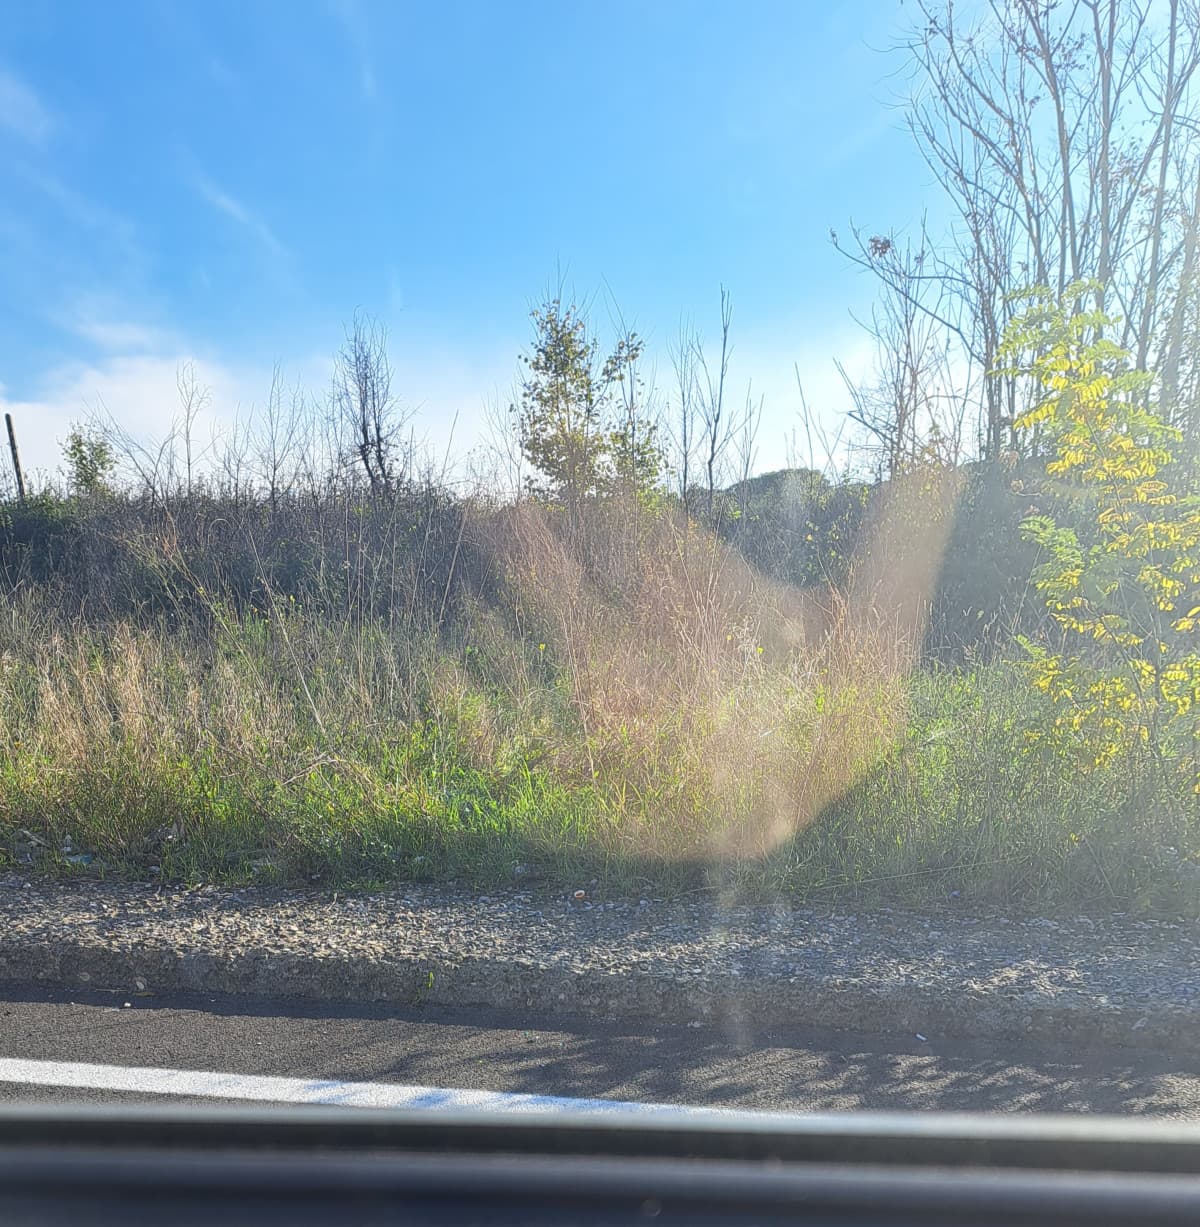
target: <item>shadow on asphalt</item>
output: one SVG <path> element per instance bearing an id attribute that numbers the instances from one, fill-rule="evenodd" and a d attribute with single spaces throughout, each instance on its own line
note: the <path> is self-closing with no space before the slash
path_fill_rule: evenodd
<path id="1" fill-rule="evenodd" d="M 748 1019 L 729 1019 L 704 1027 L 638 1024 L 575 1016 L 472 1009 L 180 995 L 151 996 L 93 990 L 50 991 L 6 986 L 3 1002 L 91 1007 L 82 1022 L 91 1055 L 70 1058 L 154 1065 L 168 1052 L 180 1067 L 226 1068 L 220 1061 L 236 1054 L 240 1072 L 286 1073 L 573 1096 L 602 1097 L 782 1110 L 919 1109 L 1200 1116 L 1200 1079 L 1189 1056 L 1129 1048 L 1063 1049 L 920 1038 L 908 1033 L 886 1036 L 803 1027 L 757 1030 Z"/>

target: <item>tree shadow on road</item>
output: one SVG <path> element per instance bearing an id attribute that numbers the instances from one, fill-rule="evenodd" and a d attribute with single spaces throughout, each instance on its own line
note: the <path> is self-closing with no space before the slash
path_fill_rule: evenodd
<path id="1" fill-rule="evenodd" d="M 555 1095 L 782 1111 L 911 1110 L 1096 1113 L 1175 1117 L 1200 1115 L 1200 1079 L 1185 1056 L 1153 1050 L 1106 1047 L 1086 1049 L 921 1038 L 904 1032 L 881 1035 L 809 1027 L 763 1030 L 744 1017 L 701 1026 L 661 1025 L 545 1013 L 182 995 L 138 997 L 123 1009 L 127 995 L 93 990 L 50 991 L 9 987 L 3 997 L 10 1002 L 76 1003 L 88 1014 L 78 1020 L 88 1039 L 72 1059 L 137 1064 L 164 1063 L 161 1052 L 178 1068 L 204 1068 Z M 22 1043 L 20 1055 L 56 1057 L 51 1037 L 43 1045 Z"/>

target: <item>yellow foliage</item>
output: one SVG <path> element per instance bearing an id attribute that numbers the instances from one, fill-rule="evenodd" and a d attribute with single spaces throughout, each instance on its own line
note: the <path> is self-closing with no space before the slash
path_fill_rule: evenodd
<path id="1" fill-rule="evenodd" d="M 1097 312 L 1073 312 L 1070 307 L 1096 287 L 1083 284 L 1069 287 L 1060 301 L 1044 291 L 1034 291 L 1030 308 L 1011 322 L 1001 349 L 1005 374 L 1028 376 L 1035 390 L 1034 403 L 1014 420 L 1018 431 L 1037 431 L 1054 446 L 1045 470 L 1080 510 L 1069 527 L 1047 515 L 1030 516 L 1024 528 L 1049 559 L 1035 573 L 1035 582 L 1055 620 L 1081 643 L 1076 655 L 1038 653 L 1031 668 L 1031 683 L 1062 709 L 1052 732 L 1078 749 L 1085 763 L 1097 769 L 1111 765 L 1124 750 L 1140 745 L 1151 747 L 1162 762 L 1168 750 L 1181 770 L 1190 771 L 1200 792 L 1200 489 L 1174 453 L 1181 434 L 1145 407 L 1152 377 L 1131 368 L 1127 354 L 1103 336 L 1115 321 Z"/>

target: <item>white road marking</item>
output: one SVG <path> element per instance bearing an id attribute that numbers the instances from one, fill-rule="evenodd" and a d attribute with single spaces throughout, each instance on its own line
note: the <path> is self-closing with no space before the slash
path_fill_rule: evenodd
<path id="1" fill-rule="evenodd" d="M 720 1109 L 637 1102 L 348 1081 L 297 1078 L 84 1063 L 0 1058 L 0 1082 L 51 1087 L 286 1103 L 454 1111 L 637 1113 L 644 1114 L 727 1114 Z"/>

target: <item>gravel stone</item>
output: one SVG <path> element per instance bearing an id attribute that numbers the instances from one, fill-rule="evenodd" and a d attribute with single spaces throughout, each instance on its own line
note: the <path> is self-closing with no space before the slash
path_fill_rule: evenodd
<path id="1" fill-rule="evenodd" d="M 126 991 L 194 991 L 526 1009 L 681 1022 L 726 1020 L 766 1026 L 800 1024 L 930 1036 L 1027 1038 L 1191 1049 L 1200 1038 L 1200 927 L 1124 916 L 1059 920 L 964 914 L 934 916 L 893 909 L 857 912 L 797 906 L 727 906 L 714 896 L 677 900 L 598 900 L 592 908 L 575 907 L 568 896 L 517 891 L 480 895 L 456 888 L 409 885 L 394 891 L 348 896 L 316 891 L 193 889 L 92 881 L 30 883 L 0 874 L 0 983 L 83 984 Z"/>

